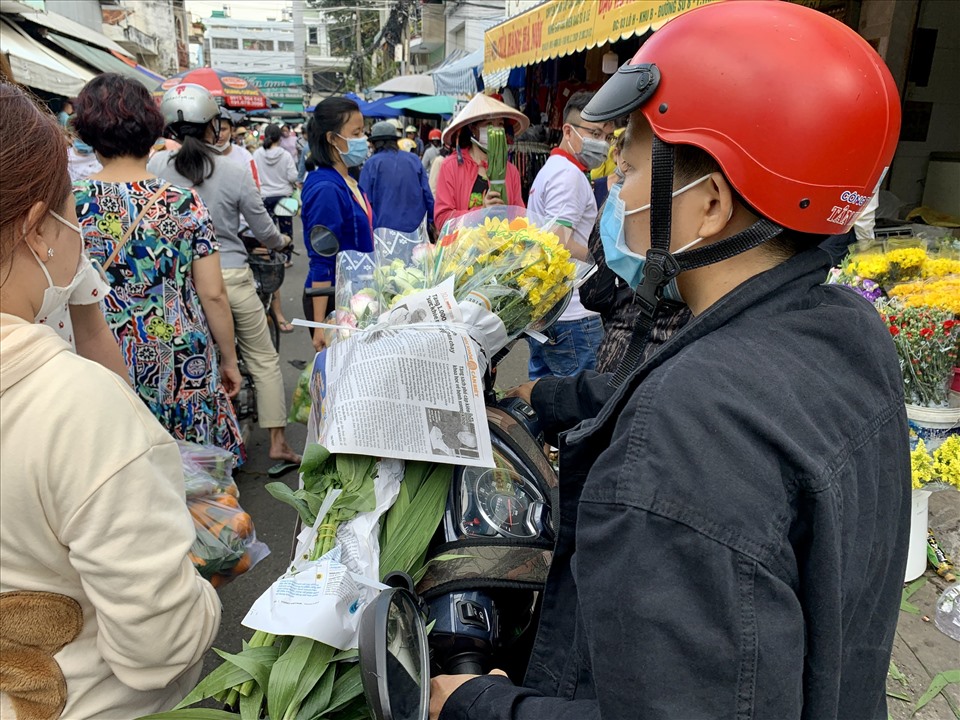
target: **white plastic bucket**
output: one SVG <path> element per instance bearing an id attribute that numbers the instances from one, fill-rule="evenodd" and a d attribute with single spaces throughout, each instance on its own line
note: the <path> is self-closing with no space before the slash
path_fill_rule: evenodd
<path id="1" fill-rule="evenodd" d="M 927 565 L 928 503 L 931 492 L 924 490 L 912 490 L 912 505 L 907 564 L 905 574 L 905 582 L 911 582 L 922 575 Z"/>
<path id="2" fill-rule="evenodd" d="M 932 452 L 950 435 L 960 433 L 960 408 L 943 407 L 939 408 L 933 408 L 906 404 L 906 411 L 910 428 L 923 440 L 928 452 Z"/>

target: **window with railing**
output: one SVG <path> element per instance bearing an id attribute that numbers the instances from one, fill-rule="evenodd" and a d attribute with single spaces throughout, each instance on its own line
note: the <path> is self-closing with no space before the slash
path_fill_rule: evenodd
<path id="1" fill-rule="evenodd" d="M 237 50 L 239 47 L 238 40 L 234 38 L 230 38 L 214 37 L 212 40 L 213 49 L 226 50 Z"/>
<path id="2" fill-rule="evenodd" d="M 293 41 L 281 41 L 277 41 L 277 51 L 279 52 L 290 53 L 294 52 L 294 45 Z"/>
<path id="3" fill-rule="evenodd" d="M 320 45 L 319 34 L 319 27 L 307 27 L 308 35 L 308 45 Z"/>
<path id="4" fill-rule="evenodd" d="M 248 51 L 268 51 L 272 52 L 274 49 L 274 41 L 265 39 L 253 38 L 242 38 L 243 50 Z"/>

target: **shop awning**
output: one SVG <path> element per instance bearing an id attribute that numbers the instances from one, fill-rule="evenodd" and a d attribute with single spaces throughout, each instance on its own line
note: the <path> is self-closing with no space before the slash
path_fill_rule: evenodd
<path id="1" fill-rule="evenodd" d="M 152 71 L 145 67 L 138 64 L 131 60 L 112 51 L 110 52 L 115 57 L 144 75 L 158 85 L 165 81 L 166 78 Z"/>
<path id="2" fill-rule="evenodd" d="M 8 57 L 15 80 L 24 85 L 65 97 L 75 96 L 94 74 L 83 69 L 60 56 L 6 22 L 0 21 L 0 49 Z"/>
<path id="3" fill-rule="evenodd" d="M 151 92 L 157 88 L 158 82 L 150 77 L 109 53 L 73 39 L 61 36 L 55 33 L 49 33 L 46 38 L 83 62 L 103 72 L 118 73 L 137 80 L 143 84 Z"/>
<path id="4" fill-rule="evenodd" d="M 30 11 L 18 10 L 14 11 L 23 19 L 46 28 L 61 35 L 84 40 L 108 51 L 112 51 L 128 57 L 133 57 L 129 51 L 102 33 L 55 12 L 46 12 L 30 8 Z"/>
<path id="5" fill-rule="evenodd" d="M 547 0 L 541 4 L 486 31 L 484 35 L 484 74 L 533 64 L 658 29 L 669 20 L 689 10 L 718 0 L 688 0 L 684 3 L 673 0 Z"/>
<path id="6" fill-rule="evenodd" d="M 483 50 L 481 49 L 452 62 L 443 64 L 432 72 L 436 92 L 441 95 L 457 95 L 471 97 L 478 92 L 477 78 L 483 65 Z"/>

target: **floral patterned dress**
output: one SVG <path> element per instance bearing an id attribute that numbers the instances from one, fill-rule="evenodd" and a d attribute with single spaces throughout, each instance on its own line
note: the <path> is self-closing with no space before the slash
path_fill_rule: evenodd
<path id="1" fill-rule="evenodd" d="M 215 345 L 193 281 L 192 262 L 219 250 L 209 213 L 194 190 L 168 186 L 162 199 L 152 206 L 106 273 L 113 291 L 103 300 L 104 315 L 120 346 L 135 390 L 165 428 L 177 439 L 216 446 L 232 451 L 240 463 L 245 458 L 240 429 L 232 404 L 221 383 Z M 76 208 L 88 257 L 104 265 L 129 226 L 165 181 L 153 178 L 127 183 L 80 180 L 73 185 Z"/>

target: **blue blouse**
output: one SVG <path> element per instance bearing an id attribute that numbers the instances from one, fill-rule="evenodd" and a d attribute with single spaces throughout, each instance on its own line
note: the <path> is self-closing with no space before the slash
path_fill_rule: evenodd
<path id="1" fill-rule="evenodd" d="M 326 227 L 337 239 L 341 250 L 353 250 L 363 252 L 373 252 L 373 220 L 358 201 L 344 179 L 337 170 L 327 167 L 320 167 L 307 174 L 301 193 L 303 233 L 310 266 L 304 286 L 309 287 L 316 282 L 335 282 L 336 258 L 321 256 L 314 251 L 310 243 L 311 230 L 316 226 Z"/>

